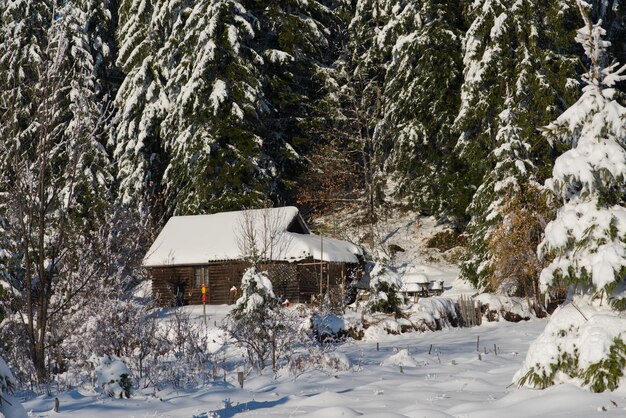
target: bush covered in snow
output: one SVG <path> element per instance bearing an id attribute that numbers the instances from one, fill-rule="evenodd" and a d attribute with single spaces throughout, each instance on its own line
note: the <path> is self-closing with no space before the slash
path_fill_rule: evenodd
<path id="1" fill-rule="evenodd" d="M 399 313 L 401 301 L 397 293 L 401 287 L 401 280 L 399 274 L 389 267 L 381 263 L 376 263 L 370 273 L 370 289 L 371 295 L 368 304 L 370 312 L 381 312 L 391 314 L 395 314 Z"/>
<path id="2" fill-rule="evenodd" d="M 289 367 L 291 374 L 295 377 L 306 372 L 313 370 L 319 370 L 328 373 L 333 374 L 338 371 L 344 371 L 348 370 L 352 367 L 352 363 L 346 355 L 342 353 L 335 352 L 332 345 L 311 345 L 304 350 L 293 357 L 290 362 Z"/>
<path id="3" fill-rule="evenodd" d="M 344 318 L 330 313 L 323 313 L 319 314 L 316 314 L 311 317 L 311 324 L 316 338 L 320 341 L 330 341 L 345 338 L 348 334 L 348 330 Z"/>
<path id="4" fill-rule="evenodd" d="M 619 317 L 617 312 L 598 300 L 594 300 L 589 296 L 576 296 L 573 301 L 558 308 L 553 314 L 543 333 L 531 344 L 523 366 L 513 378 L 518 384 L 538 388 L 544 388 L 551 385 L 571 381 L 581 383 L 595 392 L 616 389 L 624 376 L 626 365 L 626 319 Z"/>
<path id="5" fill-rule="evenodd" d="M 458 326 L 459 322 L 455 300 L 445 297 L 429 297 L 427 298 L 420 298 L 417 303 L 411 305 L 400 311 L 400 315 L 391 316 L 380 312 L 367 314 L 363 318 L 363 324 L 366 329 L 363 334 L 363 339 L 370 341 L 377 341 L 384 338 L 389 334 L 394 335 L 414 331 L 421 332 L 441 330 L 445 328 Z"/>
<path id="6" fill-rule="evenodd" d="M 420 298 L 416 304 L 413 304 L 409 310 L 405 312 L 414 330 L 423 332 L 428 330 L 433 331 L 456 326 L 460 323 L 457 314 L 456 303 L 453 299 L 445 297 L 430 297 L 428 298 Z"/>
<path id="7" fill-rule="evenodd" d="M 94 374 L 96 387 L 101 390 L 108 396 L 116 398 L 130 397 L 132 385 L 130 377 L 130 371 L 124 362 L 119 357 L 106 355 L 101 357 L 92 357 L 91 361 L 95 367 Z"/>
<path id="8" fill-rule="evenodd" d="M 529 307 L 529 303 L 525 298 L 491 294 L 487 293 L 483 293 L 474 298 L 481 303 L 482 312 L 488 321 L 498 321 L 502 319 L 507 321 L 516 322 L 523 320 L 528 320 L 532 317 L 535 317 L 535 310 L 531 308 L 533 306 L 531 301 L 531 307 Z"/>

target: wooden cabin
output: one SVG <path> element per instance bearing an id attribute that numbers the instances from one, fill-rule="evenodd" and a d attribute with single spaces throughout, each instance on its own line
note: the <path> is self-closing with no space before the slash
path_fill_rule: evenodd
<path id="1" fill-rule="evenodd" d="M 170 218 L 144 258 L 143 264 L 151 273 L 153 298 L 159 306 L 171 306 L 202 303 L 202 285 L 206 288 L 206 304 L 231 304 L 240 296 L 241 280 L 244 272 L 255 261 L 259 268 L 268 272 L 276 295 L 291 302 L 307 302 L 326 294 L 335 299 L 343 300 L 345 285 L 359 279 L 361 275 L 361 263 L 363 254 L 361 248 L 347 241 L 311 234 L 308 227 L 295 207 L 276 208 L 219 213 L 210 215 L 179 216 Z"/>

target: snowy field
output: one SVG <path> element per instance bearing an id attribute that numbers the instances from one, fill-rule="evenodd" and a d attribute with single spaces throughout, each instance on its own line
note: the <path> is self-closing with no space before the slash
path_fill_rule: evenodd
<path id="1" fill-rule="evenodd" d="M 275 377 L 268 368 L 262 376 L 253 370 L 247 371 L 243 389 L 239 386 L 236 369 L 240 353 L 233 349 L 227 354 L 231 365 L 224 381 L 222 376 L 193 389 L 135 390 L 131 399 L 112 399 L 95 392 L 89 387 L 78 388 L 59 394 L 60 413 L 53 412 L 54 396 L 25 399 L 24 405 L 31 417 L 134 418 L 290 417 L 434 417 L 581 417 L 626 417 L 626 389 L 596 394 L 569 384 L 558 385 L 545 390 L 519 389 L 511 384 L 513 376 L 521 367 L 531 342 L 543 331 L 548 319 L 534 320 L 519 323 L 495 322 L 472 328 L 447 328 L 441 331 L 398 335 L 374 334 L 374 338 L 361 341 L 350 340 L 336 346 L 333 356 L 338 362 L 339 368 L 320 367 L 296 375 L 283 369 Z M 455 299 L 459 296 L 476 293 L 470 286 L 457 280 L 458 267 L 441 259 L 433 260 L 439 254 L 424 247 L 423 240 L 439 229 L 430 219 L 422 219 L 419 224 L 400 220 L 388 229 L 389 242 L 399 244 L 407 251 L 399 254 L 396 262 L 399 267 L 410 266 L 413 272 L 426 274 L 431 280 L 444 280 L 444 297 Z M 211 350 L 217 351 L 224 345 L 216 328 L 233 306 L 208 306 L 207 331 L 216 337 Z M 182 308 L 197 323 L 203 323 L 202 306 Z M 162 323 L 175 319 L 171 311 L 163 310 L 159 316 Z M 346 319 L 360 319 L 360 312 L 348 311 Z M 136 296 L 149 296 L 149 288 L 141 288 Z"/>
<path id="2" fill-rule="evenodd" d="M 60 395 L 60 413 L 51 412 L 54 398 L 40 397 L 26 401 L 25 406 L 32 417 L 84 417 L 102 418 L 119 417 L 192 418 L 265 416 L 270 417 L 318 417 L 322 418 L 368 416 L 373 417 L 578 417 L 626 415 L 626 390 L 621 389 L 612 393 L 594 394 L 569 385 L 561 385 L 542 391 L 516 388 L 510 385 L 512 377 L 521 365 L 529 344 L 544 328 L 546 320 L 534 320 L 517 324 L 504 322 L 487 324 L 479 327 L 390 336 L 379 342 L 380 351 L 376 351 L 376 342 L 350 341 L 338 347 L 337 352 L 346 356 L 351 364 L 348 370 L 333 372 L 311 371 L 295 377 L 288 373 L 274 377 L 269 374 L 260 376 L 252 371 L 246 378 L 243 390 L 239 386 L 235 372 L 227 375 L 226 381 L 208 382 L 205 386 L 192 390 L 169 390 L 156 393 L 136 394 L 127 401 L 99 396 L 87 390 L 77 389 Z M 481 359 L 475 349 L 478 336 L 480 340 Z M 497 348 L 497 356 L 493 351 L 494 344 Z"/>

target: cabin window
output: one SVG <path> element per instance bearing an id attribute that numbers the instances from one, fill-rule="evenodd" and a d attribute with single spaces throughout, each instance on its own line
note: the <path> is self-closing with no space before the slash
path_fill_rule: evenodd
<path id="1" fill-rule="evenodd" d="M 208 267 L 204 266 L 206 267 L 196 267 L 194 270 L 194 287 L 199 288 L 201 288 L 203 283 L 207 286 L 208 286 L 209 282 L 209 276 Z"/>

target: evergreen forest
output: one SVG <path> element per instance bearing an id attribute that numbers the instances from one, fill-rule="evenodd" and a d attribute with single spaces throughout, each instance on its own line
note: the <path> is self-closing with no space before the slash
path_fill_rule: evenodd
<path id="1" fill-rule="evenodd" d="M 124 296 L 145 276 L 140 260 L 169 217 L 294 204 L 310 219 L 349 210 L 354 223 L 373 224 L 394 209 L 447 222 L 468 241 L 460 263 L 461 275 L 480 290 L 497 291 L 513 268 L 528 297 L 539 297 L 539 278 L 548 263 L 568 250 L 543 231 L 562 205 L 583 200 L 600 186 L 596 207 L 626 206 L 625 168 L 607 184 L 601 167 L 588 190 L 584 179 L 554 167 L 558 157 L 575 149 L 584 122 L 558 119 L 580 99 L 587 85 L 608 85 L 617 104 L 626 105 L 626 82 L 618 70 L 626 61 L 626 4 L 619 0 L 535 0 L 0 0 L 0 321 L 19 312 L 22 319 L 0 328 L 0 354 L 21 364 L 22 381 L 46 382 L 59 359 L 72 357 L 85 342 L 77 334 L 94 335 L 113 321 L 131 328 L 134 302 Z M 562 263 L 549 266 L 549 274 L 581 283 L 590 273 Z M 584 7 L 596 35 L 588 45 L 577 41 L 577 32 L 584 24 L 579 8 Z M 617 133 L 616 155 L 623 158 L 625 119 L 620 127 L 602 129 Z M 109 351 L 122 355 L 123 342 L 100 336 L 111 346 Z M 607 241 L 615 237 L 616 227 L 606 226 Z M 626 262 L 614 268 L 623 282 Z"/>

